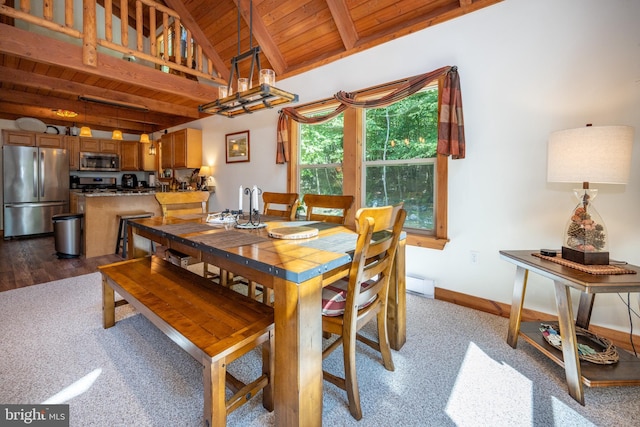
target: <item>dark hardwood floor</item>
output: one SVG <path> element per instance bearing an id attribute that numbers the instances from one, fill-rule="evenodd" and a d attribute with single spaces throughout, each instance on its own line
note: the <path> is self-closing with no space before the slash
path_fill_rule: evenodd
<path id="1" fill-rule="evenodd" d="M 97 266 L 123 260 L 119 255 L 109 255 L 87 259 L 83 257 L 68 259 L 57 259 L 53 236 L 36 237 L 5 240 L 0 238 L 0 292 L 86 274 L 97 271 Z"/>

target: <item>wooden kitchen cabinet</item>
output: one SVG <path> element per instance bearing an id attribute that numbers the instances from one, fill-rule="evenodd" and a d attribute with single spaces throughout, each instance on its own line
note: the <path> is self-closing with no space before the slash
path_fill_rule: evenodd
<path id="1" fill-rule="evenodd" d="M 115 140 L 100 139 L 86 138 L 80 138 L 80 151 L 83 152 L 106 153 L 120 154 L 120 142 Z"/>
<path id="2" fill-rule="evenodd" d="M 2 134 L 3 136 L 3 143 L 6 145 L 34 146 L 52 148 L 65 148 L 63 136 L 54 134 L 34 133 L 36 132 L 9 130 L 3 130 Z"/>
<path id="3" fill-rule="evenodd" d="M 202 131 L 197 129 L 183 129 L 178 131 L 162 135 L 161 142 L 161 169 L 168 169 L 200 168 L 202 164 Z"/>
<path id="4" fill-rule="evenodd" d="M 36 134 L 36 146 L 40 147 L 55 148 L 65 148 L 64 139 L 64 135 L 48 134 Z"/>
<path id="5" fill-rule="evenodd" d="M 9 130 L 2 130 L 3 142 L 4 145 L 14 145 L 31 146 L 35 146 L 36 142 L 34 132 L 19 131 Z"/>
<path id="6" fill-rule="evenodd" d="M 80 165 L 79 160 L 80 142 L 80 138 L 76 136 L 65 136 L 64 138 L 68 156 L 69 160 L 69 170 L 79 170 Z"/>
<path id="7" fill-rule="evenodd" d="M 140 164 L 139 160 L 140 148 L 141 144 L 136 141 L 121 141 L 120 146 L 121 153 L 120 156 L 120 167 L 122 171 L 136 171 L 140 170 Z"/>

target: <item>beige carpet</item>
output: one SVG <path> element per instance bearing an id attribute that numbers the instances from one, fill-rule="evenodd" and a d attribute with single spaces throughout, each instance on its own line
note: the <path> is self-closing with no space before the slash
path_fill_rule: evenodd
<path id="1" fill-rule="evenodd" d="M 349 416 L 344 393 L 326 382 L 323 403 L 323 424 L 327 426 L 486 426 L 637 426 L 640 419 L 640 387 L 586 389 L 586 406 L 581 406 L 567 395 L 563 371 L 523 341 L 515 351 L 505 344 L 507 320 L 447 303 L 408 295 L 408 342 L 400 352 L 393 352 L 396 372 L 385 371 L 376 355 L 363 346 L 357 360 L 364 417 L 358 423 Z M 0 293 L 0 403 L 69 403 L 71 426 L 202 426 L 202 374 L 200 365 L 161 333 L 140 315 L 130 311 L 112 328 L 104 330 L 101 325 L 101 292 L 99 274 L 88 275 Z M 274 416 L 263 409 L 258 398 L 229 416 L 229 426 L 268 426 L 274 424 Z M 232 365 L 230 369 L 240 377 L 260 366 L 255 354 Z M 325 363 L 325 368 L 341 371 L 341 351 L 336 351 Z"/>

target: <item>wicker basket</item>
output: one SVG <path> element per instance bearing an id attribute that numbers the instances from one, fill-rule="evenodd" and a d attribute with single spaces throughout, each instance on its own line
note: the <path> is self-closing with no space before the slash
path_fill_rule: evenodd
<path id="1" fill-rule="evenodd" d="M 619 355 L 615 346 L 607 339 L 596 335 L 585 329 L 575 326 L 576 338 L 582 337 L 595 344 L 600 351 L 586 344 L 578 343 L 578 358 L 592 363 L 605 365 L 617 363 L 619 359 Z M 554 347 L 561 350 L 562 348 L 558 325 L 554 325 L 541 323 L 540 329 L 545 340 Z"/>

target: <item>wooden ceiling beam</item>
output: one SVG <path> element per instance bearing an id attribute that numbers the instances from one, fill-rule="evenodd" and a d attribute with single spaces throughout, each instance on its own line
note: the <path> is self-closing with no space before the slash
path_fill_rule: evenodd
<path id="1" fill-rule="evenodd" d="M 88 115 L 92 115 L 96 117 L 124 117 L 131 122 L 146 123 L 147 126 L 161 126 L 169 120 L 169 116 L 160 114 L 156 112 L 145 112 L 122 108 L 113 107 L 76 100 L 65 99 L 52 96 L 43 97 L 42 95 L 15 90 L 10 90 L 4 89 L 2 92 L 2 100 L 7 103 L 31 105 L 38 105 L 51 112 L 51 118 L 71 122 L 79 122 L 84 120 L 85 108 Z M 76 118 L 70 119 L 61 118 L 55 115 L 56 109 L 63 109 L 77 112 L 79 114 Z M 185 120 L 190 120 L 190 118 L 185 118 Z"/>
<path id="2" fill-rule="evenodd" d="M 88 66 L 82 63 L 82 48 L 68 43 L 6 25 L 0 23 L 0 51 L 23 58 L 52 65 L 66 68 L 96 76 L 110 79 L 125 84 L 132 84 L 142 88 L 174 94 L 182 97 L 187 96 L 200 103 L 209 102 L 217 98 L 218 94 L 217 88 L 184 78 L 161 72 L 152 68 L 141 65 L 104 54 L 98 52 L 98 67 Z"/>
<path id="3" fill-rule="evenodd" d="M 194 120 L 201 117 L 197 107 L 193 108 L 182 106 L 116 91 L 97 87 L 85 84 L 68 81 L 60 78 L 50 77 L 33 73 L 26 80 L 23 72 L 16 69 L 0 66 L 0 82 L 5 82 L 32 88 L 67 94 L 76 97 L 82 95 L 110 98 L 116 100 L 146 106 L 149 110 L 170 115 L 178 115 L 190 118 Z"/>
<path id="4" fill-rule="evenodd" d="M 119 116 L 113 113 L 106 115 L 99 113 L 103 110 L 97 107 L 87 108 L 86 119 L 84 110 L 80 112 L 79 116 L 73 119 L 65 119 L 57 116 L 50 108 L 4 102 L 4 100 L 0 102 L 0 118 L 8 120 L 14 120 L 21 117 L 36 117 L 48 124 L 70 126 L 73 122 L 80 126 L 86 124 L 95 130 L 101 130 L 110 131 L 117 128 L 126 133 L 158 132 L 158 131 L 185 123 L 188 120 L 180 120 L 178 116 L 171 117 L 164 121 L 161 125 L 157 125 L 150 123 L 145 124 L 137 121 L 128 120 L 128 116 L 123 110 Z"/>
<path id="5" fill-rule="evenodd" d="M 497 3 L 503 0 L 476 0 L 464 8 L 455 6 L 446 10 L 441 8 L 440 10 L 427 14 L 416 16 L 412 19 L 402 22 L 395 26 L 359 39 L 351 50 L 344 50 L 323 56 L 313 60 L 297 64 L 293 67 L 282 74 L 279 78 L 286 78 L 303 73 L 373 47 L 399 38 L 447 21 Z"/>
<path id="6" fill-rule="evenodd" d="M 258 14 L 254 6 L 253 11 L 253 21 L 252 32 L 261 50 L 267 58 L 277 75 L 283 74 L 287 68 L 287 64 L 280 50 L 268 31 L 263 19 Z M 234 0 L 240 11 L 240 13 L 247 26 L 250 27 L 250 13 L 251 9 L 250 0 Z"/>
<path id="7" fill-rule="evenodd" d="M 354 24 L 349 12 L 349 10 L 344 0 L 326 0 L 333 19 L 336 25 L 346 50 L 352 49 L 356 44 L 359 38 Z"/>

